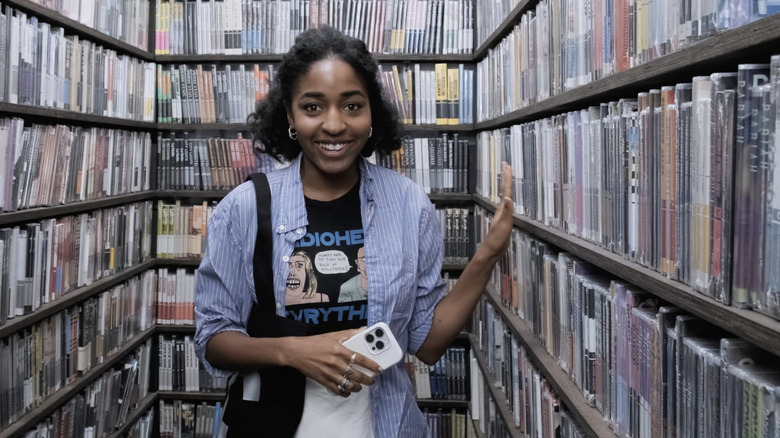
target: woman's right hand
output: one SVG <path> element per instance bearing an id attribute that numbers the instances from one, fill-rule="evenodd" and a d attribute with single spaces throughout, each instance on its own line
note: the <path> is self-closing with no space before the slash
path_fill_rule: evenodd
<path id="1" fill-rule="evenodd" d="M 353 392 L 359 392 L 363 385 L 372 385 L 376 379 L 359 371 L 354 365 L 358 365 L 376 374 L 380 373 L 380 367 L 376 362 L 358 353 L 352 352 L 342 343 L 363 329 L 352 329 L 311 336 L 288 338 L 290 342 L 285 347 L 286 364 L 298 370 L 308 377 L 316 381 L 335 394 L 346 397 Z M 348 377 L 349 383 L 345 390 L 341 391 L 341 386 Z"/>

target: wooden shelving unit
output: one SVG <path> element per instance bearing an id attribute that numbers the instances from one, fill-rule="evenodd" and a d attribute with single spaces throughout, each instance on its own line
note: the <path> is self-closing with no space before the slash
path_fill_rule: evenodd
<path id="1" fill-rule="evenodd" d="M 673 85 L 679 82 L 681 77 L 690 79 L 695 76 L 720 71 L 737 71 L 737 65 L 750 58 L 755 62 L 769 62 L 769 55 L 780 52 L 780 14 L 774 14 L 749 24 L 706 38 L 680 50 L 624 71 L 616 73 L 577 88 L 549 98 L 527 107 L 490 120 L 476 123 L 476 130 L 489 130 L 538 119 L 576 109 L 583 109 L 590 105 L 626 97 L 636 97 L 636 93 L 665 85 Z"/>
<path id="2" fill-rule="evenodd" d="M 495 402 L 497 413 L 506 426 L 506 428 L 512 438 L 523 438 L 521 431 L 514 424 L 513 416 L 506 403 L 504 402 L 505 398 L 504 394 L 492 385 L 486 384 Z M 488 367 L 486 359 L 475 340 L 472 336 L 470 340 L 472 355 L 476 358 L 483 375 L 487 377 L 492 375 Z"/>
<path id="3" fill-rule="evenodd" d="M 173 334 L 190 335 L 194 335 L 196 329 L 194 325 L 190 325 L 158 324 L 157 326 L 158 334 Z"/>
<path id="4" fill-rule="evenodd" d="M 148 131 L 157 129 L 157 124 L 153 122 L 140 121 L 121 118 L 104 116 L 59 109 L 2 102 L 0 102 L 0 113 L 9 114 L 16 116 L 23 117 L 27 120 L 34 121 L 40 123 L 49 123 L 72 124 L 82 126 L 86 125 L 135 131 L 142 130 Z"/>
<path id="5" fill-rule="evenodd" d="M 69 34 L 74 34 L 98 42 L 104 47 L 147 61 L 154 61 L 153 55 L 146 50 L 131 45 L 87 26 L 77 21 L 71 19 L 55 11 L 28 0 L 4 0 L 2 4 L 7 5 L 38 17 L 40 21 L 45 21 L 63 28 Z"/>
<path id="6" fill-rule="evenodd" d="M 669 302 L 674 304 L 701 318 L 710 322 L 777 355 L 780 355 L 780 322 L 758 312 L 736 308 L 725 305 L 695 291 L 691 287 L 667 278 L 652 270 L 625 259 L 619 255 L 608 251 L 594 244 L 556 229 L 551 228 L 515 214 L 514 223 L 516 227 L 558 247 L 562 250 L 572 254 Z M 487 210 L 494 211 L 496 206 L 484 198 L 476 196 L 476 202 Z"/>
<path id="7" fill-rule="evenodd" d="M 226 63 L 233 64 L 258 63 L 280 63 L 283 56 L 282 54 L 240 54 L 236 55 L 214 54 L 204 54 L 200 55 L 154 55 L 155 62 L 167 64 L 210 64 L 217 63 L 222 64 Z"/>
<path id="8" fill-rule="evenodd" d="M 207 392 L 201 391 L 195 392 L 173 391 L 158 391 L 157 393 L 160 400 L 176 400 L 199 401 L 209 401 L 213 402 L 220 401 L 224 401 L 226 396 L 225 392 L 220 391 L 212 392 Z"/>
<path id="9" fill-rule="evenodd" d="M 156 193 L 155 191 L 140 192 L 103 198 L 96 200 L 85 201 L 49 207 L 43 207 L 20 210 L 12 212 L 0 213 L 0 226 L 9 226 L 43 219 L 77 214 L 100 209 L 107 208 L 155 199 Z"/>
<path id="10" fill-rule="evenodd" d="M 0 438 L 10 438 L 19 436 L 29 429 L 33 427 L 52 413 L 65 402 L 85 388 L 97 378 L 116 364 L 123 358 L 131 353 L 151 336 L 156 331 L 153 327 L 137 335 L 103 363 L 96 366 L 46 399 L 43 403 L 20 418 L 15 422 L 0 432 Z"/>
<path id="11" fill-rule="evenodd" d="M 482 42 L 476 42 L 479 44 L 474 53 L 474 61 L 479 61 L 487 56 L 489 50 L 497 44 L 507 35 L 511 32 L 514 25 L 520 21 L 520 19 L 527 9 L 536 2 L 532 0 L 522 0 L 519 4 L 518 3 L 497 28 Z"/>
<path id="12" fill-rule="evenodd" d="M 149 260 L 138 265 L 127 269 L 119 273 L 106 277 L 100 279 L 88 286 L 81 287 L 70 292 L 63 296 L 59 299 L 43 305 L 34 312 L 26 315 L 16 317 L 8 320 L 5 325 L 0 326 L 0 339 L 34 324 L 71 306 L 92 296 L 105 291 L 115 285 L 123 282 L 155 266 L 155 260 Z"/>
<path id="13" fill-rule="evenodd" d="M 468 409 L 469 405 L 468 401 L 452 400 L 445 400 L 423 399 L 417 399 L 417 405 L 422 408 L 435 408 L 450 409 L 454 408 L 459 409 Z"/>
<path id="14" fill-rule="evenodd" d="M 150 392 L 146 397 L 139 402 L 137 407 L 130 412 L 129 412 L 123 425 L 107 436 L 109 438 L 120 438 L 124 436 L 141 417 L 144 413 L 153 408 L 158 399 L 158 394 L 154 392 Z"/>
<path id="15" fill-rule="evenodd" d="M 581 391 L 560 367 L 557 362 L 545 349 L 541 342 L 536 338 L 523 320 L 501 304 L 501 299 L 492 287 L 488 286 L 486 294 L 494 309 L 500 313 L 503 320 L 507 322 L 516 337 L 521 341 L 531 361 L 535 363 L 545 378 L 550 384 L 576 420 L 582 427 L 594 437 L 600 438 L 616 437 L 615 433 L 611 430 L 603 418 L 603 414 L 593 407 L 587 404 Z"/>

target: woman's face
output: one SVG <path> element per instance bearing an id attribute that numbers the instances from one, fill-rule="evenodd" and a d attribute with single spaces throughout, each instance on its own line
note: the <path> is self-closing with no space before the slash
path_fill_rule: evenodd
<path id="1" fill-rule="evenodd" d="M 312 181 L 327 182 L 336 178 L 357 177 L 356 160 L 368 139 L 372 121 L 368 94 L 366 88 L 350 65 L 339 59 L 329 58 L 314 63 L 306 74 L 302 76 L 292 94 L 291 104 L 288 113 L 288 121 L 298 134 L 298 140 L 303 152 L 303 169 L 307 178 L 314 177 Z"/>

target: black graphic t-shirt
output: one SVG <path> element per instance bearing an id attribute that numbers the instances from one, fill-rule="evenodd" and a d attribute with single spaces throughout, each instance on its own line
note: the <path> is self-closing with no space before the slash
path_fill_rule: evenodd
<path id="1" fill-rule="evenodd" d="M 309 222 L 305 236 L 296 243 L 294 253 L 289 257 L 290 271 L 286 285 L 286 313 L 288 318 L 317 326 L 316 332 L 328 332 L 364 326 L 367 321 L 367 281 L 358 183 L 346 195 L 332 201 L 317 201 L 306 198 L 307 215 Z"/>

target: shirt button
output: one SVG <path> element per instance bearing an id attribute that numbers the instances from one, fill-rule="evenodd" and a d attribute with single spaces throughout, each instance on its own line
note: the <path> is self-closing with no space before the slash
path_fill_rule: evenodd
<path id="1" fill-rule="evenodd" d="M 284 225 L 280 225 L 278 228 L 279 231 L 283 231 L 285 230 L 285 226 Z"/>
<path id="2" fill-rule="evenodd" d="M 288 262 L 289 261 L 289 257 L 287 256 L 283 256 L 283 258 L 282 258 L 284 262 Z"/>
<path id="3" fill-rule="evenodd" d="M 298 234 L 302 234 L 303 232 L 302 228 L 298 228 L 297 230 L 296 228 L 296 233 Z"/>
<path id="4" fill-rule="evenodd" d="M 277 302 L 276 304 L 276 308 L 279 309 L 281 309 L 281 303 Z"/>

